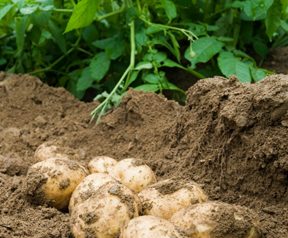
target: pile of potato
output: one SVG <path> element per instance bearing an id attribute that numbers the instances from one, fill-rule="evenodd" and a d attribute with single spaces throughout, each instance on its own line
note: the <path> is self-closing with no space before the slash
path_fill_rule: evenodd
<path id="1" fill-rule="evenodd" d="M 67 155 L 59 154 L 55 146 L 42 146 L 35 151 L 35 158 L 38 162 L 30 167 L 28 171 L 25 185 L 26 197 L 32 203 L 39 205 L 46 205 L 54 207 L 60 210 L 69 210 L 71 218 L 71 229 L 75 238 L 113 238 L 117 237 L 124 238 L 227 238 L 256 238 L 260 237 L 257 218 L 250 210 L 242 207 L 214 201 L 210 201 L 202 188 L 196 182 L 168 179 L 157 182 L 156 176 L 150 167 L 141 160 L 132 158 L 124 159 L 118 162 L 110 157 L 100 156 L 93 158 L 88 164 L 87 168 L 79 163 L 69 159 Z"/>

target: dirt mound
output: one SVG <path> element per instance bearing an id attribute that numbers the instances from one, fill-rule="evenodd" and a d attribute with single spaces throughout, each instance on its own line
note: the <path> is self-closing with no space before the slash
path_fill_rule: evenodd
<path id="1" fill-rule="evenodd" d="M 193 180 L 208 182 L 214 187 L 218 187 L 223 190 L 232 189 L 243 194 L 255 195 L 268 200 L 288 202 L 287 182 L 288 178 L 288 123 L 288 77 L 277 75 L 256 84 L 240 84 L 236 79 L 214 78 L 201 81 L 188 91 L 188 99 L 185 112 L 178 119 L 174 127 L 171 145 L 171 158 L 180 158 L 185 175 L 190 173 Z"/>
<path id="2" fill-rule="evenodd" d="M 9 75 L 2 73 L 0 79 L 0 237 L 51 237 L 55 238 L 71 236 L 69 229 L 69 215 L 50 208 L 30 205 L 23 196 L 22 183 L 28 167 L 35 162 L 33 155 L 36 148 L 44 142 L 57 145 L 73 159 L 79 160 L 85 164 L 95 155 L 105 155 L 120 159 L 127 157 L 135 157 L 143 159 L 155 170 L 160 179 L 169 178 L 180 178 L 191 179 L 202 184 L 212 199 L 243 205 L 255 210 L 260 216 L 263 235 L 268 238 L 288 238 L 288 85 L 288 77 L 283 75 L 272 76 L 257 84 L 251 85 L 240 84 L 234 79 L 214 78 L 200 81 L 188 90 L 187 106 L 181 106 L 158 95 L 130 91 L 119 107 L 105 116 L 99 125 L 89 123 L 90 118 L 89 114 L 96 104 L 79 102 L 63 89 L 48 87 L 35 78 L 28 76 Z"/>

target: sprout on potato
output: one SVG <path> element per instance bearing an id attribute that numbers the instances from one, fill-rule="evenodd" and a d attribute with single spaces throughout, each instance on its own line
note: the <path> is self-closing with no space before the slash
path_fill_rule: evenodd
<path id="1" fill-rule="evenodd" d="M 39 205 L 46 204 L 61 210 L 67 208 L 72 193 L 76 187 L 88 173 L 86 169 L 80 165 L 75 161 L 70 160 L 66 158 L 58 158 L 51 158 L 37 163 L 31 166 L 28 170 L 25 184 L 27 197 L 31 202 Z"/>
<path id="2" fill-rule="evenodd" d="M 71 216 L 71 226 L 74 237 L 77 238 L 96 237 L 101 238 L 112 238 L 119 237 L 121 228 L 127 224 L 129 220 L 139 215 L 139 201 L 136 195 L 125 186 L 117 182 L 108 182 L 98 189 L 96 193 L 83 202 L 76 206 Z"/>
<path id="3" fill-rule="evenodd" d="M 207 202 L 193 205 L 187 208 L 181 210 L 173 215 L 171 219 L 172 223 L 189 238 L 219 238 L 217 237 L 226 238 L 259 238 L 260 236 L 258 229 L 258 222 L 255 214 L 250 210 L 246 208 L 239 206 L 232 205 L 220 202 Z"/>
<path id="4" fill-rule="evenodd" d="M 184 238 L 176 229 L 174 225 L 168 221 L 164 219 L 158 217 L 150 216 L 141 216 L 131 220 L 125 227 L 121 233 L 121 234 L 120 238 Z"/>
<path id="5" fill-rule="evenodd" d="M 88 168 L 90 173 L 108 173 L 111 168 L 118 163 L 117 162 L 115 159 L 114 159 L 110 157 L 106 156 L 96 156 L 98 157 L 94 157 L 88 164 Z"/>
<path id="6" fill-rule="evenodd" d="M 150 167 L 145 164 L 144 164 L 142 160 L 131 158 L 127 158 L 129 159 L 124 159 L 119 162 L 110 170 L 109 174 L 113 177 L 118 180 L 134 192 L 137 193 L 144 189 L 146 187 L 156 182 L 156 177 L 154 173 Z"/>
<path id="7" fill-rule="evenodd" d="M 193 204 L 207 201 L 208 197 L 203 190 L 197 183 L 178 180 L 167 179 L 154 184 L 141 191 L 138 195 L 141 201 L 143 209 L 143 214 L 147 215 L 151 215 L 159 217 L 166 219 L 170 219 L 173 214 L 178 211 Z"/>
<path id="8" fill-rule="evenodd" d="M 101 173 L 93 173 L 84 178 L 81 182 L 76 188 L 72 194 L 69 205 L 69 210 L 71 214 L 75 208 L 78 204 L 80 204 L 96 193 L 98 189 L 106 183 L 115 181 L 117 181 L 107 174 Z"/>

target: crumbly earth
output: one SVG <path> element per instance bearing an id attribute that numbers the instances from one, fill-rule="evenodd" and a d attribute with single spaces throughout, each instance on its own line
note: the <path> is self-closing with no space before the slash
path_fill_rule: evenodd
<path id="1" fill-rule="evenodd" d="M 33 155 L 37 147 L 44 142 L 55 145 L 71 158 L 86 165 L 93 156 L 106 155 L 118 160 L 130 157 L 143 159 L 156 173 L 159 180 L 169 178 L 191 180 L 201 184 L 211 199 L 248 207 L 258 213 L 261 224 L 260 229 L 264 238 L 288 238 L 288 75 L 273 75 L 254 85 L 240 84 L 235 78 L 228 79 L 217 77 L 200 81 L 187 91 L 188 98 L 185 107 L 158 95 L 131 91 L 123 100 L 120 106 L 107 114 L 99 125 L 90 122 L 90 113 L 97 103 L 84 103 L 77 100 L 62 88 L 52 88 L 44 84 L 38 79 L 25 75 L 10 75 L 0 72 L 0 238 L 22 238 L 49 238 L 72 237 L 69 225 L 69 214 L 48 207 L 32 205 L 28 202 L 23 191 L 23 182 L 29 166 L 36 162 Z"/>

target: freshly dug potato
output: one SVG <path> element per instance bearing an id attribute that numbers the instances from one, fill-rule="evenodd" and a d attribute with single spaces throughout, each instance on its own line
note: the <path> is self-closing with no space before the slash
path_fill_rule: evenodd
<path id="1" fill-rule="evenodd" d="M 143 210 L 142 209 L 143 214 L 147 215 L 151 215 L 159 217 L 166 219 L 170 219 L 173 214 L 178 211 L 193 204 L 198 203 L 204 202 L 208 200 L 207 196 L 201 187 L 196 183 L 191 181 L 187 182 L 187 181 L 167 179 L 154 184 L 148 187 L 141 191 L 138 195 L 142 204 Z"/>
<path id="2" fill-rule="evenodd" d="M 98 157 L 94 157 L 88 164 L 88 168 L 90 173 L 108 173 L 108 172 L 113 166 L 117 164 L 117 161 L 114 159 L 110 157 L 106 156 L 96 156 Z"/>
<path id="3" fill-rule="evenodd" d="M 76 162 L 65 158 L 61 158 L 51 158 L 37 163 L 31 166 L 28 170 L 25 186 L 27 197 L 30 202 L 40 205 L 41 204 L 47 204 L 60 210 L 68 208 L 69 201 L 72 193 L 76 187 L 89 172 L 83 167 Z"/>
<path id="4" fill-rule="evenodd" d="M 109 182 L 116 182 L 116 180 L 107 174 L 101 173 L 93 173 L 84 178 L 81 182 L 76 188 L 72 194 L 69 205 L 69 212 L 72 213 L 76 206 L 86 200 L 94 194 L 95 194 L 100 187 Z"/>
<path id="5" fill-rule="evenodd" d="M 44 142 L 46 143 L 41 144 L 36 150 L 34 154 L 34 160 L 37 162 L 43 161 L 50 158 L 61 157 L 63 157 L 64 156 L 59 153 L 59 148 L 57 146 Z"/>
<path id="6" fill-rule="evenodd" d="M 124 159 L 117 163 L 109 172 L 109 174 L 113 177 L 118 180 L 134 192 L 137 193 L 139 192 L 149 185 L 155 183 L 156 181 L 156 177 L 154 173 L 150 167 L 143 163 L 143 161 L 138 159 L 132 158 L 127 158 L 129 159 Z"/>
<path id="7" fill-rule="evenodd" d="M 129 220 L 139 215 L 138 208 L 138 199 L 136 195 L 125 186 L 117 182 L 108 182 L 99 188 L 97 192 L 77 206 L 75 208 L 71 216 L 71 224 L 72 232 L 75 238 L 85 238 L 89 237 L 106 238 L 114 238 L 119 236 L 121 228 L 127 224 Z"/>
<path id="8" fill-rule="evenodd" d="M 201 203 L 193 205 L 176 213 L 172 216 L 171 221 L 177 228 L 190 238 L 257 238 L 261 237 L 258 228 L 259 226 L 257 217 L 252 211 L 247 208 L 228 204 L 220 202 L 212 202 Z"/>
<path id="9" fill-rule="evenodd" d="M 184 238 L 176 229 L 174 225 L 168 221 L 164 219 L 158 217 L 152 216 L 148 215 L 150 216 L 143 216 L 137 217 L 131 220 L 125 227 L 121 233 L 121 234 L 120 238 Z"/>

